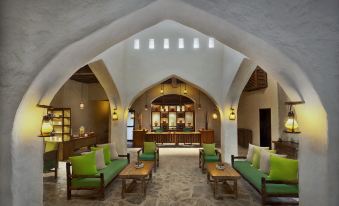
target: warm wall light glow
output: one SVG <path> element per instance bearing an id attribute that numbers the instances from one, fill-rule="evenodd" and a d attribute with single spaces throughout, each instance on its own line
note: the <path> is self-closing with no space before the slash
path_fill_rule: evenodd
<path id="1" fill-rule="evenodd" d="M 189 93 L 187 91 L 187 85 L 185 83 L 185 87 L 183 93 L 185 94 Z"/>
<path id="2" fill-rule="evenodd" d="M 84 109 L 85 106 L 83 102 L 81 100 L 80 104 L 80 108 L 81 110 Z"/>
<path id="3" fill-rule="evenodd" d="M 231 111 L 229 116 L 229 120 L 235 120 L 236 119 L 236 115 L 234 111 L 234 108 L 231 108 Z"/>
<path id="4" fill-rule="evenodd" d="M 154 49 L 155 47 L 155 43 L 154 39 L 149 39 L 149 49 Z"/>
<path id="5" fill-rule="evenodd" d="M 148 106 L 149 105 L 145 104 L 144 109 L 146 111 L 148 111 Z"/>
<path id="6" fill-rule="evenodd" d="M 163 44 L 164 48 L 165 49 L 169 49 L 169 40 L 170 39 L 166 38 L 164 40 L 164 46 Z"/>
<path id="7" fill-rule="evenodd" d="M 218 117 L 217 113 L 213 113 L 212 116 L 212 117 L 215 121 Z"/>
<path id="8" fill-rule="evenodd" d="M 193 41 L 193 48 L 196 49 L 200 47 L 199 40 L 198 38 L 194 38 Z"/>
<path id="9" fill-rule="evenodd" d="M 211 38 L 211 36 L 208 40 L 208 47 L 210 48 L 214 48 L 215 44 L 214 43 L 214 38 Z"/>
<path id="10" fill-rule="evenodd" d="M 297 130 L 299 126 L 295 118 L 294 112 L 292 111 L 291 110 L 288 114 L 288 118 L 285 124 L 286 130 L 286 132 L 293 133 L 299 133 L 299 131 Z"/>
<path id="11" fill-rule="evenodd" d="M 134 42 L 134 48 L 135 50 L 139 50 L 140 48 L 140 40 L 139 39 L 135 39 Z"/>
<path id="12" fill-rule="evenodd" d="M 178 41 L 178 47 L 179 49 L 183 49 L 184 47 L 184 39 L 183 38 L 179 38 Z"/>

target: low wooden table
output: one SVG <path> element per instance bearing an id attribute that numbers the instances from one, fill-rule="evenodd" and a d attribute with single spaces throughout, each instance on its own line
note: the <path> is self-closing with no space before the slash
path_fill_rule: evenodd
<path id="1" fill-rule="evenodd" d="M 153 161 L 141 161 L 144 163 L 144 167 L 139 169 L 135 168 L 135 162 L 131 163 L 127 166 L 120 172 L 119 176 L 122 180 L 122 190 L 121 195 L 123 199 L 125 197 L 125 193 L 133 194 L 139 194 L 143 197 L 147 196 L 146 195 L 146 186 L 148 182 L 152 180 L 152 170 L 154 165 Z M 138 181 L 142 182 L 141 183 L 141 189 L 140 193 L 136 192 L 132 193 L 132 191 L 136 186 Z M 126 183 L 127 179 L 133 180 L 132 181 L 127 187 Z"/>
<path id="2" fill-rule="evenodd" d="M 214 198 L 217 198 L 217 191 L 218 183 L 220 182 L 224 184 L 225 188 L 225 193 L 222 195 L 232 195 L 236 200 L 238 195 L 237 184 L 237 180 L 241 178 L 240 174 L 236 171 L 229 165 L 226 163 L 224 163 L 225 167 L 226 168 L 222 170 L 218 170 L 216 167 L 216 163 L 208 163 L 207 166 L 207 183 L 213 182 L 212 186 L 214 195 Z M 233 182 L 233 185 L 229 185 L 228 182 Z"/>

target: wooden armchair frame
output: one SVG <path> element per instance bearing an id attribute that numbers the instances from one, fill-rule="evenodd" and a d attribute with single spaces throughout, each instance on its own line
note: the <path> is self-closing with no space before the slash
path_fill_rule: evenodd
<path id="1" fill-rule="evenodd" d="M 205 166 L 204 151 L 205 150 L 201 149 L 199 151 L 199 168 L 201 168 L 203 174 L 204 173 L 206 172 Z M 221 153 L 219 150 L 215 149 L 216 155 L 218 156 L 219 162 L 222 162 Z"/>
<path id="2" fill-rule="evenodd" d="M 85 197 L 98 196 L 102 198 L 103 200 L 105 197 L 105 192 L 104 177 L 104 173 L 100 173 L 100 175 L 73 175 L 71 171 L 71 168 L 72 166 L 70 161 L 67 161 L 66 164 L 67 185 L 67 198 L 69 201 L 72 197 Z M 100 180 L 100 186 L 99 188 L 95 187 L 75 187 L 71 185 L 73 177 L 74 178 L 99 178 Z M 94 194 L 84 195 L 72 195 L 72 190 L 91 190 L 96 192 Z M 130 162 L 130 154 L 128 153 L 125 155 L 119 155 L 119 157 L 126 157 L 128 161 L 129 164 Z M 106 187 L 109 185 L 115 180 L 119 173 L 106 185 Z"/>
<path id="3" fill-rule="evenodd" d="M 159 148 L 156 146 L 154 153 L 155 158 L 154 159 L 154 172 L 156 172 L 156 168 L 159 167 Z M 140 154 L 141 150 L 143 154 L 144 152 L 144 147 L 143 147 L 137 151 L 137 160 L 139 161 Z"/>
<path id="4" fill-rule="evenodd" d="M 271 194 L 267 192 L 267 184 L 281 184 L 294 185 L 298 185 L 298 181 L 286 181 L 268 180 L 262 176 L 261 180 L 262 186 L 261 190 L 257 189 L 254 185 L 235 168 L 234 167 L 234 160 L 237 159 L 247 159 L 246 157 L 242 156 L 236 156 L 232 155 L 231 158 L 232 163 L 232 167 L 239 172 L 239 173 L 255 190 L 261 195 L 262 201 L 262 206 L 269 205 L 299 205 L 299 202 L 283 202 L 273 201 L 270 199 L 274 198 L 283 197 L 298 198 L 300 194 L 290 193 L 284 193 L 278 194 L 280 193 Z"/>

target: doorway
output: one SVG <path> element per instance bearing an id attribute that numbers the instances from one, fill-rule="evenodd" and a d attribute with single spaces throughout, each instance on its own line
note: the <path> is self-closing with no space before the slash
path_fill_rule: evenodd
<path id="1" fill-rule="evenodd" d="M 260 146 L 263 147 L 270 147 L 271 149 L 271 110 L 270 108 L 266 108 L 264 109 L 259 109 L 260 127 Z"/>

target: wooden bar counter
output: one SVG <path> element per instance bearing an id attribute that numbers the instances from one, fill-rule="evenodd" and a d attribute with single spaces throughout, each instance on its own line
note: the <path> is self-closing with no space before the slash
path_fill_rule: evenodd
<path id="1" fill-rule="evenodd" d="M 187 144 L 198 144 L 200 145 L 204 143 L 214 143 L 214 134 L 213 130 L 202 130 L 198 132 L 182 132 L 178 131 L 168 132 L 147 132 L 147 130 L 134 130 L 133 141 L 133 146 L 136 147 L 142 147 L 144 142 L 154 141 L 154 142 L 163 144 L 164 143 L 171 143 L 176 145 L 176 146 L 180 144 L 180 143 Z"/>

